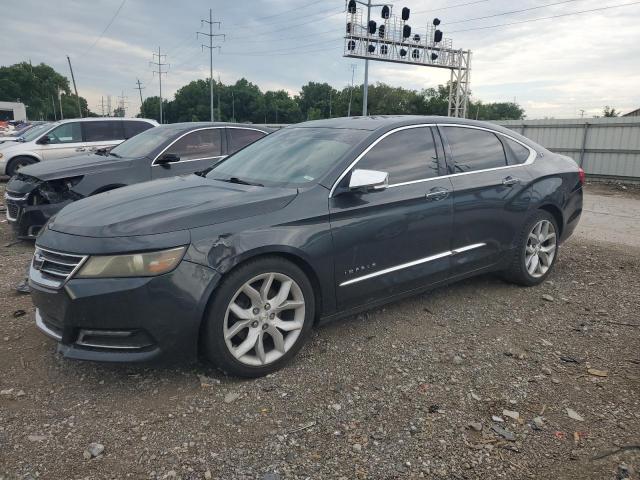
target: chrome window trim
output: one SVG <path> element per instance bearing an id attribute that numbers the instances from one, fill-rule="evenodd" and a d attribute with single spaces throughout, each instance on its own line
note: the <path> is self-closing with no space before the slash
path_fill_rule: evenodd
<path id="1" fill-rule="evenodd" d="M 185 136 L 195 132 L 207 130 L 220 130 L 226 127 L 219 126 L 217 127 L 204 127 L 191 130 L 184 133 L 177 138 L 173 141 L 158 154 L 153 160 L 151 166 L 162 166 L 155 163 L 158 159 L 161 156 L 178 141 L 185 137 Z M 201 160 L 209 158 L 218 158 L 223 155 L 217 155 L 219 156 L 206 157 L 197 159 L 181 160 L 175 163 L 180 163 L 190 161 Z"/>
<path id="2" fill-rule="evenodd" d="M 265 134 L 265 136 L 269 134 L 260 129 L 256 128 L 247 127 L 225 126 L 217 126 L 215 127 L 204 127 L 192 130 L 186 132 L 176 139 L 158 154 L 153 160 L 151 166 L 162 166 L 155 163 L 159 157 L 163 154 L 178 141 L 188 134 L 199 131 L 208 130 L 218 130 L 228 128 L 233 128 L 245 130 L 251 130 L 260 132 Z M 206 157 L 194 159 L 185 160 L 181 160 L 175 163 L 180 163 L 199 160 L 213 159 L 220 158 L 225 158 L 229 155 L 217 155 L 219 156 Z"/>
<path id="3" fill-rule="evenodd" d="M 333 195 L 338 184 L 373 147 L 383 139 L 392 134 L 407 129 L 425 127 L 460 127 L 487 131 L 496 135 L 500 135 L 518 143 L 528 149 L 530 153 L 526 161 L 520 164 L 514 165 L 505 165 L 505 166 L 443 175 L 416 180 L 391 184 L 386 188 L 392 188 L 459 176 L 472 174 L 520 167 L 532 164 L 539 153 L 523 142 L 509 135 L 490 128 L 472 125 L 448 123 L 445 124 L 437 123 L 432 124 L 419 124 L 400 127 L 387 132 L 375 140 L 347 167 L 334 183 L 330 191 L 329 198 L 333 198 Z"/>
<path id="4" fill-rule="evenodd" d="M 486 243 L 479 243 L 470 245 L 443 252 L 416 260 L 391 267 L 359 277 L 342 282 L 339 286 L 341 287 L 346 286 L 383 275 L 422 264 L 461 253 L 471 250 L 486 246 Z"/>

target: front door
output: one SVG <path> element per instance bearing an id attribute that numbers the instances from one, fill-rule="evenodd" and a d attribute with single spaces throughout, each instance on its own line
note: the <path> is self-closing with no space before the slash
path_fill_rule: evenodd
<path id="1" fill-rule="evenodd" d="M 83 141 L 81 124 L 78 122 L 71 122 L 60 125 L 47 133 L 48 143 L 42 144 L 41 153 L 44 160 L 48 160 L 68 157 L 81 154 L 86 151 L 86 147 Z"/>
<path id="2" fill-rule="evenodd" d="M 223 152 L 224 130 L 221 128 L 207 128 L 190 132 L 178 139 L 160 154 L 156 160 L 152 164 L 152 178 L 154 179 L 192 173 L 204 170 L 214 165 L 224 157 Z M 180 160 L 174 163 L 160 164 L 156 161 L 165 154 L 172 154 L 178 157 Z"/>
<path id="3" fill-rule="evenodd" d="M 452 258 L 452 271 L 453 275 L 471 272 L 497 263 L 511 247 L 522 225 L 531 197 L 530 179 L 527 169 L 509 161 L 505 148 L 510 151 L 506 137 L 486 129 L 458 126 L 440 126 L 449 154 L 449 165 L 453 187 L 453 237 L 452 248 L 459 251 Z"/>
<path id="4" fill-rule="evenodd" d="M 440 178 L 442 164 L 435 146 L 435 138 L 429 125 L 400 129 L 384 136 L 352 168 L 389 172 L 389 185 L 385 190 L 363 192 L 349 191 L 342 187 L 349 184 L 350 172 L 346 175 L 330 200 L 330 220 L 334 245 L 335 279 L 338 305 L 341 310 L 360 304 L 383 299 L 397 293 L 442 280 L 448 275 L 452 216 L 451 181 L 447 178 Z"/>

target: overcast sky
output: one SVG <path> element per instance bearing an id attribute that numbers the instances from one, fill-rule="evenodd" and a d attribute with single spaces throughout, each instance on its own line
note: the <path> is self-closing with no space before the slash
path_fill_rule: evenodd
<path id="1" fill-rule="evenodd" d="M 67 54 L 71 57 L 80 95 L 88 99 L 90 108 L 98 113 L 101 96 L 112 95 L 113 106 L 122 92 L 128 97 L 127 114 L 137 115 L 140 103 L 135 81 L 140 78 L 145 96 L 158 94 L 158 80 L 151 72 L 152 52 L 160 46 L 167 54 L 168 74 L 163 79 L 163 93 L 171 97 L 178 88 L 194 79 L 209 77 L 208 51 L 202 51 L 195 32 L 213 7 L 214 19 L 223 22 L 219 32 L 227 35 L 220 54 L 214 53 L 214 75 L 229 84 L 244 76 L 264 90 L 281 88 L 295 94 L 307 81 L 328 82 L 338 89 L 350 82 L 352 62 L 357 64 L 356 81 L 362 82 L 364 62 L 343 58 L 344 0 L 187 0 L 127 0 L 113 20 L 123 0 L 21 0 L 2 7 L 2 41 L 0 45 L 0 66 L 27 60 L 47 63 L 68 77 Z M 408 5 L 412 11 L 410 22 L 414 31 L 424 30 L 434 16 L 441 18 L 444 35 L 453 38 L 454 47 L 473 50 L 471 85 L 474 97 L 485 101 L 518 101 L 526 110 L 527 118 L 569 118 L 579 116 L 582 108 L 587 116 L 599 115 L 606 104 L 626 112 L 640 107 L 640 2 L 627 6 L 547 20 L 483 29 L 479 28 L 605 7 L 635 3 L 631 0 L 428 0 L 394 0 L 396 10 Z M 370 81 L 417 89 L 435 86 L 448 81 L 448 70 L 371 62 Z M 497 14 L 524 9 L 531 10 L 505 15 Z M 373 9 L 373 19 L 379 19 L 379 9 Z M 96 44 L 99 37 L 113 18 L 112 24 Z"/>

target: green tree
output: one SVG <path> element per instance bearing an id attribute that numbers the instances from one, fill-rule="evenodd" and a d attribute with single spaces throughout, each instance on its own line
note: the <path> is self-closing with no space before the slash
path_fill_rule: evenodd
<path id="1" fill-rule="evenodd" d="M 9 66 L 0 67 L 0 99 L 7 101 L 18 101 L 26 104 L 28 117 L 34 119 L 44 119 L 53 120 L 57 115 L 59 119 L 59 106 L 58 93 L 62 92 L 62 108 L 65 118 L 78 117 L 77 101 L 75 95 L 71 96 L 70 88 L 68 79 L 44 63 L 34 66 L 27 62 L 23 62 Z M 83 116 L 90 115 L 86 100 L 80 96 L 80 102 Z"/>
<path id="2" fill-rule="evenodd" d="M 302 115 L 298 103 L 284 90 L 268 91 L 264 93 L 264 103 L 266 123 L 296 123 L 302 121 Z"/>
<path id="3" fill-rule="evenodd" d="M 334 100 L 338 98 L 338 92 L 327 83 L 310 82 L 303 86 L 298 98 L 298 104 L 303 116 L 312 119 L 320 114 L 319 118 L 326 118 L 340 116 L 333 110 Z"/>
<path id="4" fill-rule="evenodd" d="M 608 105 L 604 107 L 603 112 L 603 116 L 606 117 L 618 117 L 620 113 L 614 108 L 610 107 Z"/>

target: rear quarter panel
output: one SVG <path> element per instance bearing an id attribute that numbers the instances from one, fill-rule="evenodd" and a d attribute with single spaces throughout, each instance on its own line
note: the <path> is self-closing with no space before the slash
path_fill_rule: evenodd
<path id="1" fill-rule="evenodd" d="M 527 167 L 533 178 L 533 196 L 531 202 L 531 209 L 545 208 L 557 209 L 561 216 L 560 228 L 561 232 L 560 241 L 564 241 L 570 236 L 578 222 L 582 211 L 582 202 L 583 194 L 578 172 L 579 168 L 575 161 L 568 157 L 545 151 L 538 155 L 534 163 Z"/>

